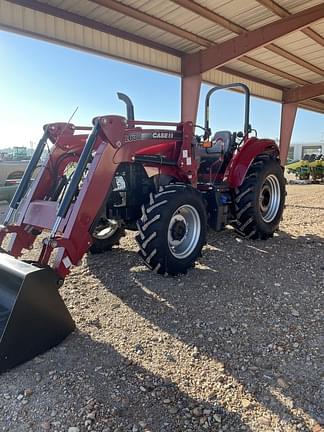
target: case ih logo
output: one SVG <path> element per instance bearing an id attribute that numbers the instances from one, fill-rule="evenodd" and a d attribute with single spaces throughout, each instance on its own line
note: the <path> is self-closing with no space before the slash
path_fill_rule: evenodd
<path id="1" fill-rule="evenodd" d="M 152 134 L 152 138 L 155 139 L 172 139 L 174 136 L 173 132 L 155 132 L 153 133 Z"/>
<path id="2" fill-rule="evenodd" d="M 142 140 L 158 139 L 162 140 L 167 139 L 167 140 L 174 139 L 182 139 L 182 133 L 180 132 L 166 131 L 156 131 L 154 132 L 148 132 L 136 133 L 130 134 L 125 136 L 125 143 L 130 142 Z"/>

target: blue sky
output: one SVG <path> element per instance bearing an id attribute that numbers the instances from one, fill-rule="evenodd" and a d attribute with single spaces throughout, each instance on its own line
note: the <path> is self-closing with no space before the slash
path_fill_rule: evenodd
<path id="1" fill-rule="evenodd" d="M 67 121 L 75 108 L 79 108 L 73 120 L 74 124 L 89 125 L 94 116 L 112 113 L 125 115 L 124 105 L 117 99 L 116 92 L 120 91 L 129 95 L 134 102 L 136 118 L 146 120 L 180 121 L 180 78 L 175 76 L 140 67 L 18 35 L 0 31 L 0 129 L 0 147 L 15 145 L 29 145 L 29 141 L 37 141 L 41 134 L 43 124 L 58 121 Z M 222 91 L 214 96 L 211 112 L 211 123 L 213 130 L 220 129 L 241 130 L 243 117 L 243 96 L 235 93 Z M 251 123 L 262 137 L 277 138 L 279 134 L 280 108 L 279 104 L 252 97 Z M 324 116 L 299 109 L 292 141 L 318 141 L 323 138 L 324 128 Z M 197 123 L 203 124 L 203 99 L 209 87 L 203 84 Z"/>

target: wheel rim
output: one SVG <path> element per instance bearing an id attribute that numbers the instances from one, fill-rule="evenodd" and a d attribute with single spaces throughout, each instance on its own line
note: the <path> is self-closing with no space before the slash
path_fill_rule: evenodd
<path id="1" fill-rule="evenodd" d="M 193 207 L 189 205 L 183 205 L 175 211 L 171 218 L 168 229 L 168 246 L 173 256 L 179 259 L 183 259 L 189 256 L 194 250 L 198 244 L 201 230 L 201 223 L 198 211 Z"/>
<path id="2" fill-rule="evenodd" d="M 281 199 L 281 195 L 280 184 L 278 178 L 272 174 L 267 176 L 261 188 L 259 199 L 260 209 L 262 218 L 264 222 L 268 223 L 272 222 L 275 218 L 278 212 L 280 205 Z"/>
<path id="3" fill-rule="evenodd" d="M 99 240 L 104 240 L 109 238 L 113 235 L 115 234 L 119 227 L 119 225 L 117 221 L 111 220 L 107 220 L 107 224 L 97 227 L 94 233 L 93 232 L 93 237 Z"/>

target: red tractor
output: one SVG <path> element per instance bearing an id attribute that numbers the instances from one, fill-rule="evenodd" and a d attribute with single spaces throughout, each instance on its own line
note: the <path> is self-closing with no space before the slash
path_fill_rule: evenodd
<path id="1" fill-rule="evenodd" d="M 135 120 L 133 106 L 127 95 L 117 94 L 127 105 L 127 118 L 113 115 L 97 117 L 93 120 L 93 128 L 75 126 L 69 123 L 55 123 L 44 126 L 44 132 L 12 201 L 6 219 L 0 229 L 0 247 L 7 234 L 11 237 L 8 248 L 0 253 L 0 371 L 7 369 L 56 344 L 73 329 L 74 324 L 58 293 L 58 289 L 74 265 L 79 265 L 84 254 L 90 250 L 94 253 L 110 249 L 124 234 L 125 229 L 138 231 L 139 254 L 150 269 L 160 273 L 173 275 L 184 272 L 196 262 L 206 241 L 207 227 L 219 231 L 230 223 L 241 236 L 253 239 L 265 239 L 272 236 L 281 219 L 285 200 L 285 180 L 279 158 L 279 148 L 273 140 L 257 138 L 249 123 L 250 92 L 243 83 L 212 88 L 207 95 L 205 105 L 205 123 L 202 137 L 195 134 L 196 126 L 190 122 L 168 123 Z M 217 89 L 239 87 L 245 92 L 245 113 L 244 130 L 239 132 L 219 131 L 212 134 L 209 124 L 209 102 L 211 96 Z M 42 233 L 48 233 L 43 239 L 43 245 L 36 263 L 18 260 L 24 250 L 32 249 L 35 240 Z M 48 157 L 31 184 L 31 178 L 49 141 L 51 145 Z M 40 331 L 39 316 L 42 317 L 43 326 Z"/>

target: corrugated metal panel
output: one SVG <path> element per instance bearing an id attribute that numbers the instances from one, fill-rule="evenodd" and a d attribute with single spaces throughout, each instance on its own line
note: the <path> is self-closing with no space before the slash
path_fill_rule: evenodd
<path id="1" fill-rule="evenodd" d="M 324 47 L 321 46 L 313 41 L 309 38 L 305 36 L 302 40 L 302 43 L 300 40 L 287 42 L 287 39 L 281 39 L 280 41 L 276 41 L 276 45 L 288 51 L 297 55 L 303 59 L 311 62 L 315 59 L 315 64 L 320 63 L 324 60 Z"/>
<path id="2" fill-rule="evenodd" d="M 250 75 L 273 83 L 280 86 L 285 87 L 289 87 L 295 84 L 289 80 L 285 79 L 266 71 L 261 70 L 250 65 L 244 63 L 238 60 L 234 62 L 232 62 L 228 65 L 232 68 Z"/>
<path id="3" fill-rule="evenodd" d="M 216 43 L 220 43 L 230 39 L 235 35 L 231 32 L 214 23 L 212 26 L 208 26 L 200 32 L 200 36 L 213 41 Z"/>
<path id="4" fill-rule="evenodd" d="M 83 15 L 87 17 L 149 39 L 188 53 L 197 51 L 199 47 L 197 44 L 144 23 L 104 7 L 99 6 L 88 0 L 40 0 L 46 3 L 58 6 L 66 10 Z M 159 0 L 122 0 L 121 3 L 161 19 L 167 22 L 208 39 L 219 43 L 233 37 L 234 34 L 204 18 L 200 17 L 184 8 L 178 6 L 171 1 L 167 0 L 163 2 Z M 211 9 L 222 15 L 235 21 L 244 20 L 244 13 L 254 17 L 254 24 L 245 22 L 245 27 L 249 28 L 259 26 L 277 19 L 277 17 L 254 0 L 250 0 L 244 3 L 237 0 L 231 0 L 229 1 L 213 2 Z M 206 7 L 208 2 L 200 1 L 200 3 Z M 232 14 L 229 18 L 228 14 Z"/>
<path id="5" fill-rule="evenodd" d="M 181 69 L 181 63 L 179 58 L 141 45 L 76 24 L 38 12 L 9 3 L 5 1 L 0 1 L 0 25 L 9 28 L 35 35 L 48 40 L 52 40 L 79 48 L 122 59 L 132 62 L 175 73 L 179 73 Z"/>
<path id="6" fill-rule="evenodd" d="M 302 0 L 281 0 L 276 2 L 291 13 L 296 13 L 321 3 L 324 1 L 322 0 L 306 0 L 308 1 Z"/>
<path id="7" fill-rule="evenodd" d="M 156 28 L 156 27 L 149 25 L 135 19 L 127 17 L 120 13 L 98 5 L 88 0 L 60 0 L 59 6 L 56 4 L 58 0 L 39 0 L 45 3 L 56 6 L 58 6 L 63 9 L 108 25 L 151 40 L 182 51 L 189 52 L 193 52 L 199 49 L 200 46 L 192 42 L 185 39 Z"/>
<path id="8" fill-rule="evenodd" d="M 288 73 L 302 79 L 312 82 L 312 81 L 316 82 L 320 76 L 320 75 L 305 68 L 283 57 L 265 49 L 266 48 L 262 48 L 255 51 L 249 55 L 249 57 L 276 68 L 286 73 Z M 298 55 L 300 57 L 299 52 Z"/>
<path id="9" fill-rule="evenodd" d="M 303 33 L 299 31 L 298 31 L 291 33 L 277 40 L 276 43 L 283 44 L 287 47 L 292 47 L 292 49 L 301 49 L 303 48 L 314 44 L 318 46 L 319 45 Z M 315 31 L 315 25 L 312 25 L 312 27 Z M 323 22 L 324 24 L 324 19 Z"/>
<path id="10" fill-rule="evenodd" d="M 291 35 L 276 41 L 276 45 L 280 47 L 306 61 L 324 70 L 324 47 L 314 41 L 299 31 Z"/>
<path id="11" fill-rule="evenodd" d="M 215 42 L 232 37 L 232 33 L 210 21 L 188 10 L 183 8 L 168 0 L 162 2 L 159 0 L 152 0 L 148 1 L 138 0 L 134 1 L 130 4 L 130 0 L 121 0 L 121 3 L 131 6 L 141 11 L 158 18 L 171 24 L 191 32 Z"/>
<path id="12" fill-rule="evenodd" d="M 282 91 L 276 89 L 267 87 L 267 86 L 237 77 L 237 76 L 222 72 L 217 70 L 212 70 L 214 71 L 209 71 L 203 74 L 203 79 L 208 82 L 221 85 L 228 84 L 235 82 L 241 82 L 246 84 L 250 88 L 251 94 L 259 97 L 268 99 L 273 100 L 281 101 L 282 97 Z"/>
<path id="13" fill-rule="evenodd" d="M 324 37 L 324 20 L 322 20 L 314 24 L 312 24 L 311 28 L 320 34 L 320 35 Z"/>
<path id="14" fill-rule="evenodd" d="M 260 26 L 277 19 L 279 19 L 268 10 L 262 6 L 255 0 L 247 0 L 243 1 L 239 0 L 222 1 L 208 0 L 199 0 L 198 2 L 203 6 L 212 10 L 217 13 L 249 30 L 253 29 Z"/>

